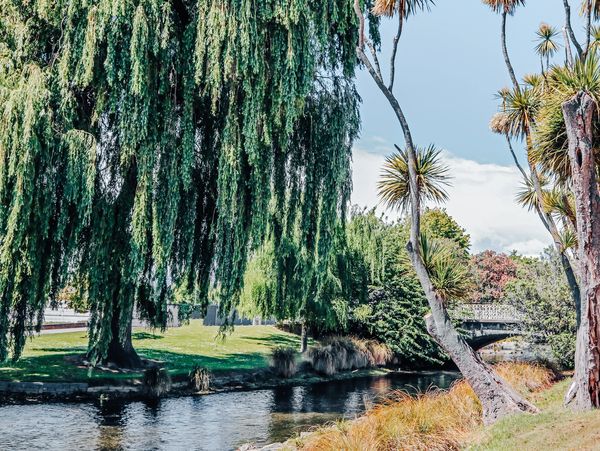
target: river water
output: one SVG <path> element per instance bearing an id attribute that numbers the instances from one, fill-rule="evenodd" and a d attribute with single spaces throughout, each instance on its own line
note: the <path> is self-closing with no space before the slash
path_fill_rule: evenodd
<path id="1" fill-rule="evenodd" d="M 459 375 L 452 372 L 432 372 L 406 375 L 395 375 L 338 381 L 301 386 L 239 392 L 233 392 L 193 397 L 168 398 L 150 402 L 70 403 L 59 403 L 0 406 L 0 450 L 200 450 L 215 451 L 235 449 L 245 443 L 265 444 L 284 440 L 301 431 L 342 418 L 353 418 L 375 403 L 382 402 L 396 390 L 403 390 L 411 393 L 422 392 L 431 387 L 447 388 Z"/>

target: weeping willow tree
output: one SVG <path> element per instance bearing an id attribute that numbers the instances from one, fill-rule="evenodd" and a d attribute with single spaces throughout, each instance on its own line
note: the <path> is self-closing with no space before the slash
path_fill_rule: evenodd
<path id="1" fill-rule="evenodd" d="M 185 286 L 202 302 L 210 285 L 218 286 L 222 310 L 234 308 L 242 284 L 248 254 L 266 240 L 272 241 L 278 281 L 295 269 L 288 248 L 293 244 L 305 261 L 312 290 L 318 292 L 333 240 L 333 225 L 342 221 L 349 188 L 350 144 L 358 128 L 357 99 L 352 83 L 355 61 L 356 21 L 350 1 L 267 0 L 263 1 L 188 0 L 55 0 L 0 0 L 0 359 L 20 357 L 29 329 L 40 328 L 44 307 L 54 299 L 67 278 L 77 274 L 90 306 L 89 354 L 91 359 L 134 368 L 142 363 L 131 345 L 131 320 L 135 309 L 154 326 L 165 327 L 171 286 Z"/>
<path id="2" fill-rule="evenodd" d="M 319 77 L 317 91 L 309 97 L 304 115 L 300 118 L 292 138 L 298 150 L 297 157 L 304 161 L 293 164 L 301 169 L 292 176 L 303 183 L 294 182 L 275 196 L 272 221 L 267 230 L 267 241 L 252 256 L 246 275 L 242 300 L 247 312 L 284 319 L 298 319 L 303 325 L 302 351 L 306 349 L 306 325 L 324 330 L 338 325 L 340 313 L 338 308 L 349 291 L 344 227 L 351 188 L 350 171 L 348 165 L 351 156 L 353 140 L 358 129 L 358 97 L 353 87 L 335 78 L 326 80 Z"/>

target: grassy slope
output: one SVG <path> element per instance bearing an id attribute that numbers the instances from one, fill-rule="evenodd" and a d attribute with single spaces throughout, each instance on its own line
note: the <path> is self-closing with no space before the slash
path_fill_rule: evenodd
<path id="1" fill-rule="evenodd" d="M 167 362 L 171 374 L 185 374 L 196 364 L 214 371 L 264 368 L 267 364 L 267 357 L 274 346 L 283 345 L 295 347 L 299 345 L 298 337 L 281 331 L 271 326 L 237 326 L 231 335 L 227 335 L 224 340 L 217 338 L 218 327 L 207 327 L 202 325 L 201 321 L 197 320 L 186 326 L 170 329 L 163 333 L 140 330 L 134 331 L 134 346 L 142 356 Z M 34 338 L 27 343 L 23 357 L 19 362 L 0 365 L 0 380 L 39 381 L 83 381 L 96 378 L 129 378 L 135 375 L 95 371 L 89 375 L 87 370 L 65 362 L 65 357 L 85 353 L 88 339 L 83 331 L 67 333 L 42 335 Z"/>
<path id="2" fill-rule="evenodd" d="M 466 449 L 473 450 L 537 450 L 585 450 L 600 449 L 600 411 L 576 413 L 562 407 L 562 399 L 571 381 L 567 380 L 555 385 L 550 389 L 535 395 L 534 402 L 543 412 L 538 415 L 520 415 L 507 418 L 488 428 L 483 428 L 475 433 L 470 441 L 473 445 Z"/>

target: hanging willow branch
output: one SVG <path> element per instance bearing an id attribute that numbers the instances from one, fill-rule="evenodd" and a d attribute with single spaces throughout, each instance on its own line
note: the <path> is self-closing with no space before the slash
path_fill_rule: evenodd
<path id="1" fill-rule="evenodd" d="M 40 327 L 44 307 L 70 275 L 77 274 L 91 307 L 90 354 L 95 361 L 106 359 L 118 347 L 126 352 L 134 308 L 154 325 L 165 327 L 168 301 L 173 284 L 186 285 L 203 304 L 210 284 L 217 285 L 225 311 L 234 307 L 242 282 L 248 252 L 273 235 L 279 244 L 291 239 L 317 263 L 327 260 L 331 225 L 342 219 L 349 190 L 350 146 L 358 128 L 357 97 L 352 85 L 355 63 L 356 21 L 350 1 L 307 2 L 302 0 L 237 1 L 213 0 L 164 0 L 34 1 L 0 0 L 0 329 L 0 359 L 20 356 L 29 325 Z"/>

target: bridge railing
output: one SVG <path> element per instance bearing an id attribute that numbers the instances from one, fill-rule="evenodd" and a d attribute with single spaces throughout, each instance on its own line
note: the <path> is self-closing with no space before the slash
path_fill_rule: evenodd
<path id="1" fill-rule="evenodd" d="M 465 321 L 494 322 L 521 322 L 523 319 L 523 315 L 514 306 L 502 304 L 486 303 L 470 303 L 466 304 L 460 304 L 449 312 L 453 318 Z"/>

